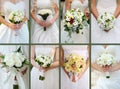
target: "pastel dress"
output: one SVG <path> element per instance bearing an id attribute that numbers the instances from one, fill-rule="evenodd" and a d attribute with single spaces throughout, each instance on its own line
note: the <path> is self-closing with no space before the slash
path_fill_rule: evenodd
<path id="1" fill-rule="evenodd" d="M 89 68 L 87 69 L 80 79 L 75 82 L 72 82 L 71 80 L 63 69 L 62 67 L 61 70 L 61 89 L 89 89 Z M 74 45 L 70 45 L 68 46 L 67 44 L 66 46 L 62 46 L 64 51 L 64 57 L 65 59 L 66 55 L 73 53 L 74 54 L 78 54 L 84 57 L 84 58 L 87 62 L 88 55 L 87 46 L 82 46 Z"/>
<path id="2" fill-rule="evenodd" d="M 32 43 L 58 43 L 59 41 L 59 32 L 56 22 L 52 23 L 52 25 L 48 27 L 46 27 L 46 31 L 44 31 L 44 27 L 35 22 L 32 24 L 32 29 L 31 29 L 33 33 L 32 36 Z M 52 14 L 47 17 L 46 21 L 50 21 L 53 17 L 53 16 L 55 13 L 53 7 L 51 3 L 51 0 L 37 0 L 37 8 L 36 15 L 38 19 L 43 20 L 41 16 L 38 15 L 39 10 L 43 10 L 41 9 L 45 10 L 43 9 L 48 9 L 52 11 Z M 55 3 L 54 0 L 53 2 Z"/>
<path id="3" fill-rule="evenodd" d="M 20 29 L 14 30 L 3 24 L 0 25 L 0 43 L 28 43 L 29 41 L 29 36 L 28 27 L 27 20 L 22 26 Z M 11 22 L 9 20 L 9 16 L 11 12 L 16 11 L 26 12 L 25 11 L 26 7 L 25 9 L 25 3 L 22 1 L 17 2 L 19 3 L 15 3 L 15 4 L 9 1 L 5 1 L 2 6 L 3 6 L 3 10 L 5 14 L 5 20 L 9 22 Z"/>
<path id="4" fill-rule="evenodd" d="M 91 89 L 119 89 L 120 87 L 120 79 L 119 74 L 120 76 L 120 70 L 115 71 L 113 72 L 109 72 L 110 76 L 110 78 L 106 78 L 106 74 L 105 72 L 101 72 L 92 68 L 91 71 Z M 105 49 L 103 46 L 97 45 L 99 46 L 95 45 L 97 46 L 92 46 L 91 55 L 91 61 L 92 63 L 96 62 L 98 57 L 102 54 L 107 52 L 108 53 L 114 56 L 115 62 L 116 63 L 112 65 L 114 65 L 118 63 L 119 61 L 120 63 L 120 55 L 119 57 L 120 50 L 119 52 L 120 46 L 116 45 L 116 46 L 111 45 L 113 46 L 107 46 Z"/>
<path id="5" fill-rule="evenodd" d="M 89 26 L 81 31 L 80 32 L 79 34 L 75 32 L 71 34 L 71 39 L 68 35 L 68 32 L 64 31 L 64 23 L 62 20 L 61 25 L 61 42 L 64 43 L 88 43 L 89 41 Z M 82 9 L 83 13 L 88 6 L 88 0 L 85 0 L 83 3 L 79 0 L 73 0 L 71 4 L 71 9 L 75 9 L 80 8 L 81 11 Z"/>
<path id="6" fill-rule="evenodd" d="M 41 71 L 40 70 L 33 66 L 33 67 L 31 71 L 31 89 L 59 89 L 59 68 L 55 68 L 47 71 L 46 73 L 45 71 L 45 80 L 39 80 L 39 75 L 40 77 Z M 56 47 L 54 46 L 47 46 L 49 45 L 45 46 L 41 46 L 37 45 L 35 47 L 35 53 L 36 57 L 43 54 L 43 55 L 50 56 L 51 56 L 50 53 L 51 55 L 51 50 L 52 50 Z M 55 59 L 52 60 L 55 61 Z"/>
<path id="7" fill-rule="evenodd" d="M 120 43 L 119 34 L 120 36 L 120 24 L 119 26 L 120 22 L 120 15 L 116 18 L 114 26 L 115 27 L 108 32 L 102 31 L 104 30 L 100 28 L 97 21 L 93 15 L 91 15 L 91 39 L 92 43 Z M 117 0 L 98 0 L 97 3 L 97 7 L 96 5 L 99 14 L 101 14 L 105 12 L 106 12 L 114 14 L 117 7 Z"/>

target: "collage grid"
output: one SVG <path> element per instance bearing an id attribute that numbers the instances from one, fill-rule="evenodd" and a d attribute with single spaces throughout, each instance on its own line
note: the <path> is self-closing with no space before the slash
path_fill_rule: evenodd
<path id="1" fill-rule="evenodd" d="M 31 40 L 32 35 L 30 34 L 32 34 L 31 31 L 32 30 L 31 27 L 32 23 L 31 22 L 32 17 L 29 17 L 29 29 L 30 27 L 29 34 L 29 43 L 26 44 L 26 43 L 21 44 L 17 43 L 13 44 L 15 43 L 11 44 L 7 43 L 0 43 L 1 47 L 3 45 L 25 45 L 29 46 L 29 61 L 31 58 L 31 46 L 36 45 L 58 45 L 59 47 L 59 60 L 61 57 L 61 53 L 60 55 L 61 51 L 60 48 L 61 50 L 62 46 L 69 45 L 74 45 L 72 46 L 77 45 L 88 45 L 90 47 L 90 51 L 89 56 L 90 60 L 89 69 L 90 67 L 89 72 L 90 72 L 89 75 L 89 89 L 93 89 L 91 87 L 91 70 L 92 72 L 91 66 L 92 68 L 91 60 L 92 56 L 91 58 L 92 55 L 91 50 L 92 50 L 92 46 L 105 45 L 112 45 L 119 46 L 120 44 L 120 43 L 92 43 L 91 38 L 91 34 L 92 36 L 91 31 L 91 24 L 89 28 L 90 28 L 89 33 L 89 42 L 87 43 L 72 43 L 66 44 L 68 43 L 62 43 L 61 40 L 61 21 L 62 17 L 61 19 L 62 13 L 59 13 L 60 14 L 59 17 L 59 43 L 33 43 L 31 42 L 32 38 Z M 61 87 L 61 68 L 59 65 L 59 89 L 63 89 Z M 31 84 L 31 75 L 30 77 L 31 73 L 30 70 L 31 72 L 31 65 L 28 67 L 30 67 L 29 72 L 29 89 L 32 89 L 30 88 L 31 86 L 30 82 Z M 63 8 L 63 5 L 62 7 L 61 2 L 62 2 L 64 1 L 59 1 L 59 11 L 61 12 L 61 8 Z M 91 0 L 89 0 L 89 5 L 90 11 L 91 13 Z M 29 0 L 29 9 L 32 7 L 30 6 L 31 4 L 31 0 Z M 29 11 L 29 16 L 31 14 Z M 91 19 L 91 15 L 90 13 L 90 17 Z M 91 20 L 90 21 L 91 23 Z M 60 60 L 59 61 L 60 63 Z"/>

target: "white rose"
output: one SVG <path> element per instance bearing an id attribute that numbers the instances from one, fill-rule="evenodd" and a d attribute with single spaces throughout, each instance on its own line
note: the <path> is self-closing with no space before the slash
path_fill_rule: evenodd
<path id="1" fill-rule="evenodd" d="M 22 65 L 22 63 L 20 59 L 18 58 L 17 58 L 13 61 L 15 61 L 15 66 L 17 67 L 21 67 Z"/>
<path id="2" fill-rule="evenodd" d="M 17 57 L 23 62 L 25 61 L 25 56 L 20 53 L 16 53 Z"/>

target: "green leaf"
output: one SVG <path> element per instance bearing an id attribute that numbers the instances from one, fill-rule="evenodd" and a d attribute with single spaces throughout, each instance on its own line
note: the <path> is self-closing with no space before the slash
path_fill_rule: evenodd
<path id="1" fill-rule="evenodd" d="M 21 46 L 15 51 L 18 52 L 22 53 Z"/>
<path id="2" fill-rule="evenodd" d="M 0 55 L 0 58 L 3 59 L 6 57 L 4 55 Z"/>
<path id="3" fill-rule="evenodd" d="M 28 65 L 31 63 L 27 60 L 25 60 L 25 64 Z"/>
<path id="4" fill-rule="evenodd" d="M 41 76 L 39 76 L 39 80 L 45 80 L 45 77 Z"/>

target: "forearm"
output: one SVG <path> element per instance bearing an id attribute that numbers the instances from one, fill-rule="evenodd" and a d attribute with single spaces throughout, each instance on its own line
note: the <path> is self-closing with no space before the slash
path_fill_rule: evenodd
<path id="1" fill-rule="evenodd" d="M 9 22 L 7 22 L 1 15 L 0 17 L 0 22 L 6 25 L 7 26 L 9 26 Z"/>
<path id="2" fill-rule="evenodd" d="M 35 16 L 35 11 L 32 10 L 31 12 L 31 16 L 35 21 L 36 22 L 39 24 L 39 21 L 36 15 Z"/>
<path id="3" fill-rule="evenodd" d="M 23 23 L 25 23 L 27 19 L 26 15 L 25 17 L 24 15 Z"/>
<path id="4" fill-rule="evenodd" d="M 118 2 L 114 15 L 116 19 L 119 15 L 120 13 L 120 0 L 119 3 Z"/>
<path id="5" fill-rule="evenodd" d="M 112 72 L 120 70 L 120 62 L 110 68 L 111 73 Z"/>
<path id="6" fill-rule="evenodd" d="M 65 3 L 65 11 L 70 10 L 71 6 L 71 4 L 72 0 L 66 0 Z"/>
<path id="7" fill-rule="evenodd" d="M 93 14 L 96 19 L 97 19 L 99 15 L 98 11 L 96 7 L 96 0 L 92 0 L 91 7 L 92 14 Z"/>
<path id="8" fill-rule="evenodd" d="M 48 67 L 48 71 L 49 70 L 59 67 L 59 61 L 56 61 L 52 63 L 50 67 Z"/>
<path id="9" fill-rule="evenodd" d="M 39 68 L 40 66 L 33 60 L 35 59 L 31 59 L 31 63 L 34 67 Z"/>
<path id="10" fill-rule="evenodd" d="M 52 20 L 53 22 L 53 23 L 58 19 L 59 15 L 59 11 L 57 11 Z"/>
<path id="11" fill-rule="evenodd" d="M 98 71 L 102 72 L 102 68 L 96 63 L 92 63 L 92 68 Z"/>

